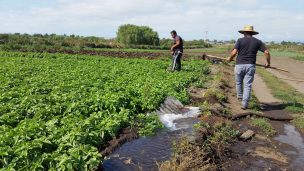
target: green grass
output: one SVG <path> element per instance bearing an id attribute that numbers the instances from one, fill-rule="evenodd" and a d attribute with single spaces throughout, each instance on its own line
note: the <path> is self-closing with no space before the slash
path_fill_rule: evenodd
<path id="1" fill-rule="evenodd" d="M 303 61 L 304 61 L 304 55 L 298 55 L 294 57 L 291 58 L 298 60 Z"/>
<path id="2" fill-rule="evenodd" d="M 257 127 L 263 131 L 263 133 L 264 133 L 269 136 L 271 136 L 275 135 L 276 131 L 275 130 L 268 121 L 269 120 L 267 120 L 264 118 L 254 118 L 250 120 L 250 125 Z"/>
<path id="3" fill-rule="evenodd" d="M 215 144 L 231 144 L 235 139 L 239 133 L 237 130 L 232 127 L 232 123 L 228 122 L 224 123 L 216 123 L 212 126 L 213 132 L 213 136 L 210 136 L 208 141 L 204 144 L 207 146 L 209 146 Z"/>
<path id="4" fill-rule="evenodd" d="M 292 58 L 296 60 L 304 61 L 304 52 L 296 52 L 286 51 L 274 50 L 270 50 L 271 56 L 276 57 L 287 57 Z M 262 53 L 259 53 L 260 56 L 262 56 Z"/>
<path id="5" fill-rule="evenodd" d="M 293 124 L 304 132 L 304 117 L 302 116 L 298 116 L 300 117 L 297 117 L 293 120 L 292 121 Z"/>
<path id="6" fill-rule="evenodd" d="M 294 119 L 292 122 L 294 125 L 303 130 L 304 128 L 304 96 L 302 93 L 298 92 L 292 87 L 286 83 L 280 80 L 276 77 L 274 76 L 270 73 L 262 69 L 257 68 L 258 73 L 262 78 L 265 82 L 267 86 L 271 89 L 272 93 L 276 98 L 281 99 L 284 103 L 285 109 L 290 112 L 295 113 L 299 113 L 296 115 L 294 115 Z"/>
<path id="7" fill-rule="evenodd" d="M 227 96 L 220 90 L 216 88 L 212 88 L 208 89 L 204 94 L 204 97 L 208 99 L 209 98 L 214 97 L 220 102 L 226 102 L 227 100 Z"/>
<path id="8" fill-rule="evenodd" d="M 251 109 L 255 111 L 260 111 L 260 104 L 257 98 L 253 93 L 253 91 L 251 97 L 251 98 L 249 102 L 249 106 L 248 104 L 249 109 Z"/>
<path id="9" fill-rule="evenodd" d="M 269 87 L 270 88 L 273 95 L 275 97 L 282 100 L 285 104 L 286 109 L 291 112 L 296 113 L 304 113 L 304 95 L 301 93 L 297 91 L 292 87 L 286 83 L 280 80 L 276 77 L 270 73 L 265 70 L 259 68 L 258 67 L 257 72 L 262 78 L 265 82 L 268 88 Z"/>
<path id="10" fill-rule="evenodd" d="M 210 48 L 206 48 L 190 49 L 185 49 L 185 53 L 190 52 L 188 53 L 194 52 L 198 53 L 199 52 L 214 53 L 229 54 L 230 50 L 231 51 L 233 47 L 232 45 L 214 45 L 214 46 Z"/>

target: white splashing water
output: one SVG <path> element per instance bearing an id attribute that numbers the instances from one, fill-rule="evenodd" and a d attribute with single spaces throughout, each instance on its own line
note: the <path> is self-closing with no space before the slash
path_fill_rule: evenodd
<path id="1" fill-rule="evenodd" d="M 169 129 L 173 131 L 176 130 L 182 129 L 186 129 L 186 127 L 177 127 L 177 123 L 174 122 L 181 119 L 189 118 L 193 118 L 198 117 L 201 113 L 199 109 L 199 107 L 185 107 L 185 109 L 188 109 L 187 112 L 179 114 L 171 113 L 165 113 L 159 114 L 160 121 Z"/>

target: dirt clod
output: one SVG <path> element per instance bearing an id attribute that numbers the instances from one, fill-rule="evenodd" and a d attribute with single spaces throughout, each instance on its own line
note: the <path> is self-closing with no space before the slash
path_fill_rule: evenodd
<path id="1" fill-rule="evenodd" d="M 255 157 L 261 157 L 274 160 L 275 161 L 287 164 L 288 162 L 288 158 L 281 153 L 277 151 L 274 149 L 263 147 L 256 147 L 255 151 L 250 154 L 251 155 Z"/>

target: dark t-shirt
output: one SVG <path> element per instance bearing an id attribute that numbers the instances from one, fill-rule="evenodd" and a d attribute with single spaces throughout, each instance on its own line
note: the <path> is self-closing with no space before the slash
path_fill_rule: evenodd
<path id="1" fill-rule="evenodd" d="M 263 51 L 267 50 L 267 49 L 264 43 L 258 39 L 253 37 L 245 37 L 238 39 L 238 41 L 236 43 L 234 48 L 238 50 L 238 55 L 236 59 L 236 64 L 255 64 L 256 62 L 256 58 L 258 50 L 259 51 L 265 52 Z"/>
<path id="2" fill-rule="evenodd" d="M 177 35 L 174 39 L 174 43 L 175 45 L 178 40 L 180 41 L 180 45 L 178 45 L 178 46 L 174 48 L 174 51 L 180 50 L 179 51 L 183 52 L 183 39 L 179 36 Z"/>

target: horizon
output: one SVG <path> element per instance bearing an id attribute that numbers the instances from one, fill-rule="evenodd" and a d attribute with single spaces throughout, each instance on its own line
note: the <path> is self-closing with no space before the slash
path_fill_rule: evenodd
<path id="1" fill-rule="evenodd" d="M 182 37 L 186 40 L 197 40 L 201 39 L 218 40 L 236 40 L 243 36 L 237 32 L 242 29 L 245 25 L 253 25 L 260 34 L 255 36 L 265 42 L 280 42 L 284 41 L 299 42 L 303 42 L 304 35 L 302 34 L 304 18 L 304 0 L 294 0 L 287 2 L 283 0 L 279 0 L 275 2 L 271 1 L 254 0 L 250 1 L 233 0 L 207 0 L 201 1 L 197 0 L 177 1 L 169 0 L 165 2 L 158 0 L 154 1 L 126 0 L 124 1 L 120 0 L 113 2 L 109 0 L 104 0 L 100 1 L 96 0 L 89 1 L 71 0 L 56 0 L 52 1 L 48 0 L 42 2 L 38 0 L 19 1 L 13 0 L 0 0 L 1 17 L 0 22 L 3 23 L 0 29 L 0 33 L 43 34 L 71 35 L 103 37 L 107 39 L 116 37 L 116 33 L 119 26 L 125 24 L 145 25 L 150 27 L 159 34 L 160 39 L 165 38 L 170 38 L 170 31 L 174 29 Z"/>
<path id="2" fill-rule="evenodd" d="M 24 35 L 28 34 L 26 35 L 34 36 L 36 34 L 40 35 L 39 34 L 43 36 L 46 35 L 51 36 L 49 35 L 55 34 L 57 36 L 68 36 L 66 37 L 72 36 L 72 35 L 86 38 L 87 37 L 94 37 L 102 39 L 110 40 L 112 39 L 116 39 L 116 37 L 108 38 L 98 36 L 90 35 L 83 35 L 69 34 L 65 34 L 47 33 L 31 33 L 33 34 L 25 33 L 0 33 L 0 35 L 3 34 L 15 35 L 17 34 Z M 218 43 L 231 41 L 232 40 L 237 41 L 237 39 L 226 40 L 208 39 L 193 39 L 189 40 L 184 40 L 186 41 L 203 40 L 203 41 L 214 42 L 216 41 Z M 263 41 L 266 43 L 270 43 L 274 42 L 275 44 L 279 44 L 283 42 L 299 43 L 304 44 L 304 41 L 291 41 L 284 40 L 280 41 Z M 160 40 L 165 39 L 173 39 L 171 38 L 159 38 Z"/>

